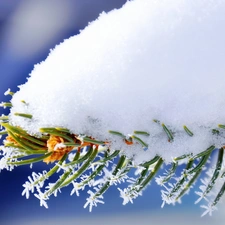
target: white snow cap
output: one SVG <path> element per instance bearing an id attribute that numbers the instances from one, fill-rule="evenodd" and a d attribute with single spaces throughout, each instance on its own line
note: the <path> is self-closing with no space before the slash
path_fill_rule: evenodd
<path id="1" fill-rule="evenodd" d="M 69 129 L 76 134 L 85 134 L 100 140 L 110 140 L 112 148 L 122 148 L 129 157 L 135 154 L 138 162 L 150 159 L 156 154 L 162 155 L 168 161 L 173 157 L 189 152 L 197 153 L 204 150 L 213 144 L 220 146 L 223 142 L 222 138 L 216 137 L 211 134 L 211 129 L 216 128 L 218 124 L 225 124 L 225 25 L 225 0 L 135 0 L 126 3 L 121 9 L 107 13 L 102 13 L 98 19 L 93 22 L 78 35 L 69 38 L 52 50 L 46 60 L 35 66 L 26 84 L 20 86 L 20 90 L 14 95 L 12 101 L 13 105 L 10 116 L 11 123 L 21 127 L 34 134 L 39 132 L 39 128 L 61 126 Z M 128 134 L 132 134 L 134 130 L 148 131 L 151 136 L 142 139 L 150 146 L 146 152 L 139 143 L 130 147 L 122 144 L 121 138 L 108 133 L 108 130 L 113 130 Z M 167 125 L 174 132 L 174 142 L 170 143 L 165 132 L 159 124 L 154 123 L 153 119 L 159 120 Z M 31 120 L 14 115 L 15 112 L 33 114 L 33 119 Z M 188 136 L 182 125 L 186 125 L 194 133 L 193 137 Z M 23 99 L 27 104 L 21 103 Z"/>

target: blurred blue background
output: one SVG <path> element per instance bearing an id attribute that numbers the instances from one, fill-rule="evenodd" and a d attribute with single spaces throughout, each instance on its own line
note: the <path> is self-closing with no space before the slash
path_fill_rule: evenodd
<path id="1" fill-rule="evenodd" d="M 223 224 L 225 218 L 222 214 L 222 208 L 211 217 L 199 218 L 202 212 L 199 207 L 193 204 L 197 197 L 194 193 L 183 198 L 183 204 L 175 206 L 166 206 L 161 210 L 161 200 L 159 187 L 154 182 L 144 191 L 143 196 L 135 200 L 134 204 L 122 205 L 122 200 L 116 187 L 111 187 L 108 192 L 104 195 L 105 205 L 100 205 L 90 213 L 87 209 L 82 209 L 88 195 L 85 192 L 81 193 L 80 197 L 70 196 L 71 187 L 67 189 L 63 189 L 61 194 L 56 198 L 52 197 L 48 203 L 49 210 L 39 206 L 39 200 L 31 196 L 29 200 L 21 195 L 23 189 L 22 184 L 26 181 L 32 170 L 27 166 L 17 168 L 12 172 L 2 171 L 0 175 L 0 225 L 48 224 L 113 224 L 117 223 L 130 224 L 191 224 Z M 64 39 L 77 34 L 91 21 L 95 20 L 102 11 L 109 11 L 115 8 L 120 8 L 127 0 L 41 0 L 37 1 L 21 0 L 14 1 L 4 0 L 0 0 L 0 102 L 10 100 L 3 94 L 9 87 L 13 91 L 18 91 L 17 86 L 26 82 L 26 78 L 33 68 L 34 64 L 39 63 L 47 57 L 49 50 Z M 38 172 L 46 168 L 44 162 L 33 166 L 33 169 Z M 7 110 L 0 109 L 0 114 L 7 114 Z"/>

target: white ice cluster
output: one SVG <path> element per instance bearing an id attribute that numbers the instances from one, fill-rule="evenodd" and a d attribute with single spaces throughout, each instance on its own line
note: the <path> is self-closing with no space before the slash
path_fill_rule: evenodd
<path id="1" fill-rule="evenodd" d="M 213 144 L 220 146 L 224 143 L 223 138 L 211 135 L 211 129 L 225 122 L 225 61 L 225 31 L 225 0 L 137 0 L 127 2 L 121 9 L 107 13 L 102 13 L 100 17 L 77 35 L 66 40 L 52 50 L 46 60 L 35 66 L 28 80 L 13 97 L 10 118 L 12 124 L 23 128 L 32 134 L 38 134 L 40 127 L 64 127 L 76 134 L 84 134 L 102 141 L 109 141 L 112 148 L 117 149 L 123 149 L 128 156 L 136 155 L 136 162 L 147 161 L 157 154 L 161 155 L 166 161 L 171 161 L 171 158 L 189 152 L 197 153 L 203 151 Z M 148 146 L 148 150 L 144 151 L 141 145 L 126 146 L 119 137 L 108 133 L 108 129 L 121 132 L 126 135 L 132 135 L 134 130 L 146 131 L 151 134 L 143 140 Z M 153 118 L 159 120 L 167 126 L 174 134 L 174 142 L 169 142 L 166 134 L 160 125 L 153 122 Z M 23 117 L 15 116 L 14 113 L 26 113 L 34 116 L 31 120 Z M 194 133 L 194 137 L 189 137 L 183 128 L 184 124 Z"/>

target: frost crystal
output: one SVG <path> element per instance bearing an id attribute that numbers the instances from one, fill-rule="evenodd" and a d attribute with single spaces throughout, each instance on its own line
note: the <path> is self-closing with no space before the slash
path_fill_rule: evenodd
<path id="1" fill-rule="evenodd" d="M 48 208 L 48 206 L 46 200 L 48 200 L 48 197 L 43 194 L 45 193 L 42 193 L 38 188 L 38 194 L 34 194 L 34 196 L 40 200 L 40 206 L 45 206 L 43 207 Z"/>
<path id="2" fill-rule="evenodd" d="M 32 193 L 34 193 L 35 189 L 39 190 L 38 191 L 43 187 L 44 183 L 45 182 L 41 181 L 43 177 L 44 179 L 46 172 L 47 171 L 43 171 L 43 174 L 41 173 L 38 174 L 34 172 L 32 173 L 32 177 L 30 176 L 28 176 L 28 180 L 30 181 L 26 181 L 25 184 L 23 184 L 24 189 L 22 193 L 22 196 L 25 195 L 27 199 L 28 199 L 30 195 L 30 191 Z"/>
<path id="3" fill-rule="evenodd" d="M 123 190 L 122 191 L 119 187 L 118 189 L 120 193 L 120 197 L 123 198 L 123 205 L 125 205 L 130 202 L 133 204 L 133 199 L 137 198 L 138 196 L 142 194 L 142 193 L 137 191 L 134 189 L 126 188 Z M 136 187 L 137 189 L 139 188 L 137 187 Z"/>
<path id="4" fill-rule="evenodd" d="M 78 197 L 79 195 L 79 191 L 80 187 L 79 189 L 79 183 L 73 181 L 72 184 L 73 184 L 73 188 L 70 194 L 71 195 L 73 195 L 75 192 Z"/>
<path id="5" fill-rule="evenodd" d="M 218 209 L 216 208 L 218 207 L 212 206 L 211 205 L 211 204 L 206 205 L 208 206 L 204 205 L 199 206 L 204 209 L 205 209 L 204 213 L 201 215 L 202 217 L 206 215 L 206 214 L 210 214 L 208 215 L 212 216 L 212 212 Z"/>
<path id="6" fill-rule="evenodd" d="M 96 207 L 98 203 L 104 204 L 104 201 L 103 201 L 99 199 L 103 199 L 103 196 L 96 196 L 95 193 L 89 190 L 88 193 L 90 195 L 89 198 L 86 199 L 87 201 L 84 206 L 85 209 L 88 205 L 89 207 L 89 211 L 91 212 L 94 205 Z"/>

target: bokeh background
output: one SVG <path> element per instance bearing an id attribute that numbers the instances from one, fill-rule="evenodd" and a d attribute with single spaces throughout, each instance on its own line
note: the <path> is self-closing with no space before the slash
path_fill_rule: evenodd
<path id="1" fill-rule="evenodd" d="M 197 197 L 193 192 L 183 198 L 183 204 L 174 206 L 166 206 L 161 210 L 161 200 L 159 187 L 153 181 L 144 192 L 142 196 L 135 200 L 134 204 L 122 205 L 122 200 L 116 187 L 111 187 L 108 192 L 104 195 L 105 205 L 100 205 L 90 213 L 87 209 L 82 209 L 88 195 L 84 192 L 78 197 L 69 195 L 71 188 L 65 189 L 56 198 L 52 197 L 48 203 L 49 210 L 39 206 L 39 200 L 31 196 L 29 200 L 21 195 L 23 189 L 22 185 L 31 173 L 29 166 L 17 167 L 13 172 L 3 171 L 0 174 L 0 225 L 34 225 L 43 224 L 48 225 L 52 224 L 56 225 L 67 224 L 110 224 L 131 224 L 147 224 L 193 224 L 224 224 L 225 218 L 223 205 L 219 211 L 214 213 L 213 217 L 206 216 L 202 218 L 200 216 L 202 212 L 199 206 L 193 204 Z M 26 82 L 26 79 L 33 68 L 33 66 L 46 58 L 52 48 L 63 40 L 73 35 L 77 35 L 90 22 L 96 19 L 102 11 L 108 12 L 113 9 L 122 7 L 126 0 L 42 0 L 35 1 L 25 0 L 8 1 L 10 0 L 0 0 L 0 102 L 9 100 L 9 97 L 2 95 L 9 87 L 13 91 L 18 91 L 17 86 Z M 40 163 L 33 166 L 33 169 L 38 172 L 46 168 L 45 163 Z M 7 110 L 0 109 L 0 114 L 7 114 Z"/>

